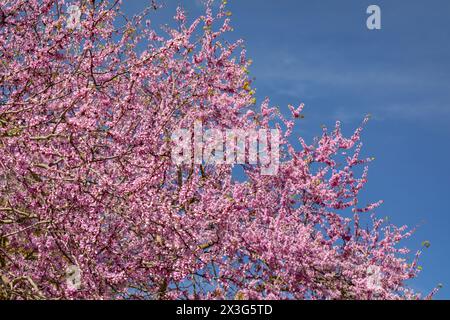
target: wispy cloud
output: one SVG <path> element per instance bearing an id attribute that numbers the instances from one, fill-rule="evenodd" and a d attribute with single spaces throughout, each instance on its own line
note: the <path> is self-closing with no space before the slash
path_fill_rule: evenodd
<path id="1" fill-rule="evenodd" d="M 394 118 L 404 120 L 439 119 L 450 119 L 450 80 L 445 78 L 413 66 L 406 69 L 389 67 L 378 64 L 369 65 L 357 64 L 352 65 L 351 61 L 330 62 L 319 54 L 312 57 L 307 54 L 297 57 L 285 51 L 277 52 L 272 51 L 261 57 L 255 66 L 255 72 L 258 76 L 259 83 L 271 89 L 275 94 L 297 100 L 306 98 L 311 100 L 334 96 L 340 98 L 348 99 L 348 103 L 337 102 L 332 108 L 331 117 L 351 122 L 361 118 L 367 113 L 371 113 L 376 120 L 381 120 Z"/>

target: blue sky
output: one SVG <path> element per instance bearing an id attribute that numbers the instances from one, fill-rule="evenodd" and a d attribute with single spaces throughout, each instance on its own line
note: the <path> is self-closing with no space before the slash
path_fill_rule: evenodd
<path id="1" fill-rule="evenodd" d="M 379 216 L 389 216 L 392 223 L 419 228 L 414 236 L 404 244 L 414 250 L 422 250 L 422 273 L 410 286 L 426 294 L 441 282 L 444 286 L 436 298 L 450 299 L 450 249 L 450 187 L 450 1 L 446 0 L 385 0 L 370 1 L 360 0 L 288 0 L 272 1 L 250 0 L 229 0 L 235 38 L 244 38 L 248 55 L 254 62 L 250 71 L 255 78 L 258 100 L 268 96 L 274 104 L 286 109 L 287 104 L 305 103 L 305 117 L 295 132 L 309 139 L 321 133 L 321 124 L 332 126 L 336 120 L 341 120 L 345 131 L 351 133 L 367 113 L 373 116 L 363 134 L 364 154 L 376 157 L 369 170 L 369 181 L 362 199 L 373 202 L 382 199 L 386 202 L 378 211 Z M 202 12 L 201 0 L 159 0 L 165 7 L 154 15 L 152 23 L 154 27 L 169 22 L 177 5 L 181 4 L 192 18 Z M 382 29 L 369 31 L 366 26 L 366 8 L 372 4 L 380 5 Z M 129 14 L 136 13 L 146 5 L 145 1 L 124 1 L 124 11 Z M 432 244 L 428 249 L 421 248 L 421 243 L 426 240 Z"/>

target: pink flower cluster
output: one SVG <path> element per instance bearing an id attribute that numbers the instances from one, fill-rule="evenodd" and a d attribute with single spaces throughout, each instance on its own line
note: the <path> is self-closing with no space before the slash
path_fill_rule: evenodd
<path id="1" fill-rule="evenodd" d="M 342 136 L 339 122 L 331 133 L 326 130 L 311 146 L 299 137 L 300 151 L 288 142 L 295 120 L 301 117 L 302 106 L 290 109 L 294 118 L 287 119 L 266 100 L 257 109 L 248 69 L 251 63 L 239 50 L 243 41 L 229 44 L 220 37 L 232 28 L 223 4 L 217 12 L 208 7 L 205 14 L 190 22 L 182 8 L 176 11 L 174 28 L 167 26 L 162 34 L 150 28 L 152 7 L 128 20 L 123 19 L 119 1 L 83 1 L 79 28 L 67 28 L 67 3 L 50 0 L 0 0 L 0 298 L 13 299 L 61 298 L 88 299 L 399 299 L 420 297 L 406 287 L 405 281 L 417 275 L 416 261 L 408 262 L 398 243 L 410 234 L 405 228 L 388 225 L 373 216 L 369 226 L 359 224 L 380 202 L 360 208 L 357 196 L 367 181 L 367 169 L 360 178 L 353 170 L 371 159 L 360 159 L 360 128 L 349 139 Z M 237 128 L 248 130 L 269 129 L 269 123 L 277 122 L 282 134 L 283 157 L 277 176 L 264 176 L 255 166 L 243 165 L 247 178 L 245 182 L 234 181 L 230 165 L 174 165 L 171 160 L 170 133 L 177 128 L 189 126 L 197 120 L 217 129 Z M 80 287 L 67 286 L 67 270 L 75 267 L 80 271 Z M 349 154 L 341 164 L 338 159 L 342 152 Z M 371 278 L 371 270 L 377 270 L 376 279 Z"/>

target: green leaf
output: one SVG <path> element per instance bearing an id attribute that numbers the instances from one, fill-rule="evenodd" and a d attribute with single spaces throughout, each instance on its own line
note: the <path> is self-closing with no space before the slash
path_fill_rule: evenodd
<path id="1" fill-rule="evenodd" d="M 422 246 L 427 247 L 425 248 L 429 248 L 431 245 L 430 241 L 427 240 L 422 242 Z"/>

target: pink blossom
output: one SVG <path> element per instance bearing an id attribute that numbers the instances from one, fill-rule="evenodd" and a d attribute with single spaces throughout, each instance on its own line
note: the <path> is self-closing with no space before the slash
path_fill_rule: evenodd
<path id="1" fill-rule="evenodd" d="M 231 44 L 219 42 L 231 26 L 222 6 L 216 13 L 210 5 L 203 16 L 186 26 L 186 13 L 178 8 L 173 26 L 167 26 L 165 32 L 150 29 L 147 10 L 124 24 L 119 3 L 113 6 L 107 1 L 84 4 L 81 28 L 73 30 L 64 27 L 63 3 L 49 0 L 3 0 L 1 6 L 6 17 L 0 28 L 0 79 L 0 298 L 11 299 L 53 298 L 58 299 L 189 299 L 226 299 L 412 299 L 420 296 L 408 288 L 406 281 L 418 274 L 417 260 L 408 263 L 405 248 L 399 249 L 398 243 L 412 234 L 406 228 L 390 225 L 373 216 L 368 228 L 359 221 L 379 209 L 380 201 L 358 208 L 358 195 L 367 182 L 367 169 L 360 177 L 358 168 L 370 161 L 360 158 L 361 127 L 349 138 L 343 137 L 338 121 L 333 131 L 325 130 L 311 145 L 299 136 L 300 150 L 289 143 L 295 122 L 301 115 L 303 104 L 296 108 L 289 106 L 294 119 L 285 119 L 267 98 L 256 108 L 247 68 L 250 64 L 240 41 Z M 257 130 L 276 122 L 282 133 L 281 149 L 285 150 L 277 176 L 263 176 L 257 166 L 243 165 L 246 182 L 234 181 L 230 165 L 176 165 L 171 160 L 171 132 L 181 127 L 189 127 L 199 118 L 207 128 Z M 66 271 L 69 266 L 78 266 L 81 276 L 81 286 L 75 290 L 66 287 Z M 376 294 L 368 280 L 368 266 L 377 266 L 382 277 L 375 279 Z M 353 218 L 343 218 L 346 209 L 355 211 Z M 343 150 L 348 154 L 341 166 Z"/>

